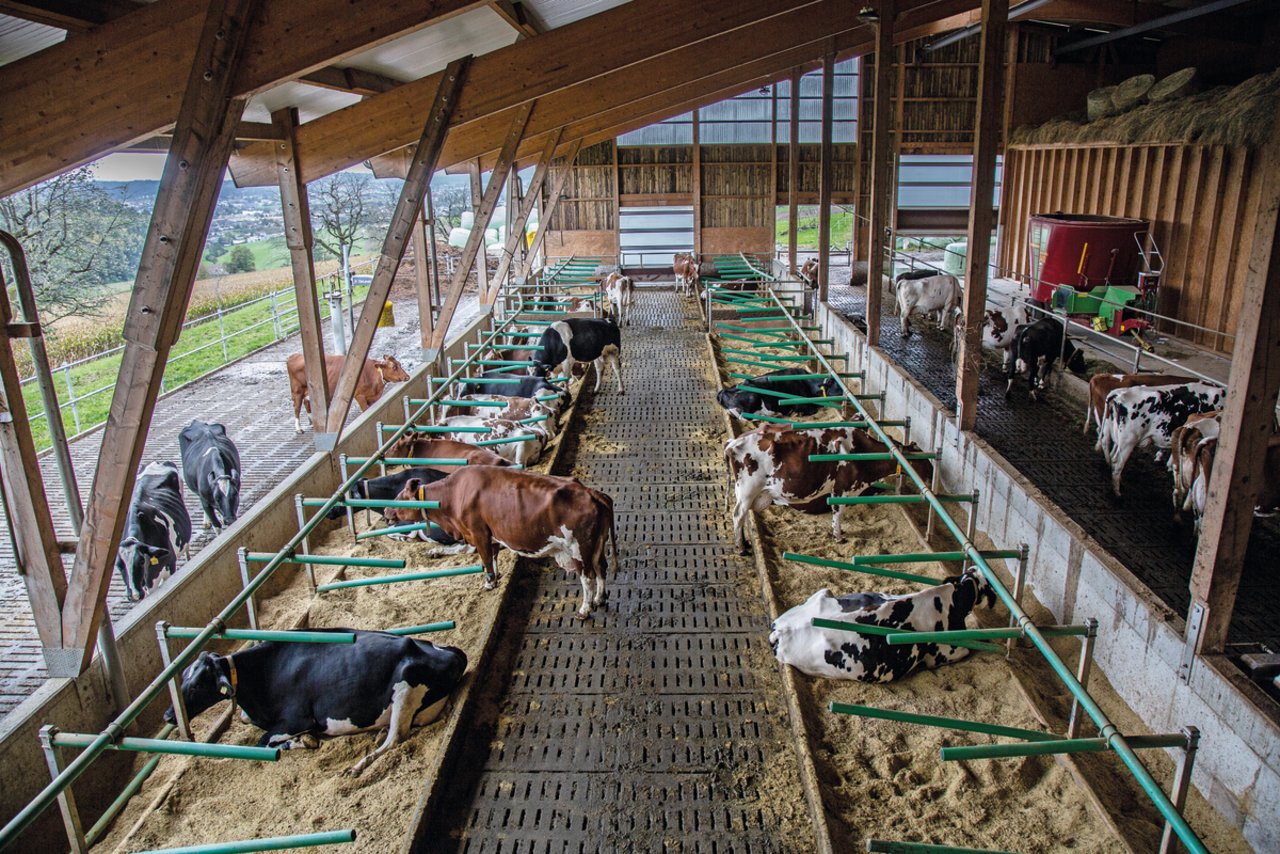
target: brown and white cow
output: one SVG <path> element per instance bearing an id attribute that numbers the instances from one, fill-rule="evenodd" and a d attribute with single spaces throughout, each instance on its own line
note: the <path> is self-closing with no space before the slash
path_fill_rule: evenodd
<path id="1" fill-rule="evenodd" d="M 803 264 L 798 271 L 798 277 L 809 287 L 815 287 L 817 283 L 819 264 L 818 260 L 813 258 L 808 258 Z"/>
<path id="2" fill-rule="evenodd" d="M 475 548 L 485 569 L 485 589 L 492 589 L 498 577 L 494 566 L 495 544 L 530 558 L 550 557 L 570 574 L 579 576 L 583 597 L 578 616 L 584 619 L 606 601 L 606 540 L 611 541 L 613 562 L 618 565 L 612 498 L 573 479 L 504 468 L 469 465 L 447 478 L 427 485 L 412 479 L 399 496 L 401 500 L 438 501 L 441 507 L 431 510 L 392 508 L 400 522 L 428 521 L 436 524 L 452 537 L 463 540 Z"/>
<path id="3" fill-rule="evenodd" d="M 415 434 L 410 434 L 403 437 L 392 446 L 386 456 L 394 458 L 443 459 L 465 459 L 468 465 L 481 466 L 511 466 L 510 462 L 487 448 L 451 440 L 430 438 Z M 433 465 L 429 467 L 448 473 L 456 471 L 459 467 L 455 465 Z"/>
<path id="4" fill-rule="evenodd" d="M 684 295 L 696 295 L 696 288 L 699 281 L 701 264 L 693 253 L 677 253 L 673 259 L 673 266 L 676 279 L 677 293 Z"/>
<path id="5" fill-rule="evenodd" d="M 1199 447 L 1205 440 L 1215 440 L 1219 434 L 1221 411 L 1190 415 L 1185 423 L 1174 430 L 1171 439 L 1168 465 L 1173 477 L 1173 500 L 1175 521 L 1181 522 L 1185 510 L 1192 507 L 1189 494 L 1196 479 L 1198 469 L 1197 460 Z M 1196 513 L 1197 525 L 1200 513 Z"/>
<path id="6" fill-rule="evenodd" d="M 1185 384 L 1194 382 L 1194 378 L 1152 373 L 1138 373 L 1136 374 L 1094 374 L 1089 381 L 1089 395 L 1083 432 L 1087 434 L 1091 424 L 1101 424 L 1107 394 L 1119 388 L 1128 388 L 1136 386 L 1149 386 L 1154 387 Z M 1095 450 L 1101 450 L 1101 435 L 1095 446 Z"/>
<path id="7" fill-rule="evenodd" d="M 861 493 L 877 481 L 894 474 L 898 469 L 894 461 L 861 461 L 809 462 L 809 454 L 883 453 L 888 449 L 867 431 L 855 428 L 792 429 L 776 425 L 767 425 L 726 442 L 724 456 L 731 476 L 735 502 L 733 511 L 734 541 L 746 552 L 745 520 L 749 510 L 761 511 L 774 504 L 792 507 L 802 512 L 814 514 L 830 511 L 832 515 L 832 530 L 836 542 L 843 542 L 841 527 L 841 505 L 827 506 L 827 497 Z M 912 461 L 913 468 L 926 481 L 932 477 L 932 464 L 926 460 Z M 915 444 L 900 447 L 906 452 L 919 453 L 920 449 Z"/>
<path id="8" fill-rule="evenodd" d="M 442 421 L 440 426 L 452 428 L 458 432 L 441 434 L 447 439 L 473 444 L 498 440 L 514 440 L 486 446 L 512 464 L 528 467 L 536 464 L 551 437 L 545 421 L 524 424 L 505 418 L 481 416 L 452 416 Z M 483 428 L 488 432 L 476 432 L 459 428 Z"/>
<path id="9" fill-rule="evenodd" d="M 544 415 L 548 416 L 547 421 L 541 422 L 553 436 L 558 430 L 558 419 L 563 408 L 563 398 L 558 394 L 548 393 L 535 398 L 531 398 L 490 394 L 474 394 L 455 399 L 454 404 L 440 408 L 441 419 L 452 416 L 474 414 L 517 421 Z M 471 401 L 478 404 L 489 403 L 502 403 L 504 407 L 478 405 L 468 406 Z"/>
<path id="10" fill-rule="evenodd" d="M 603 292 L 618 325 L 630 325 L 629 314 L 633 299 L 634 284 L 630 277 L 617 273 L 609 273 L 603 284 Z"/>
<path id="11" fill-rule="evenodd" d="M 1208 490 L 1219 438 L 1213 435 L 1198 442 L 1195 449 L 1194 472 L 1191 485 L 1187 492 L 1183 509 L 1191 509 L 1194 518 L 1196 534 L 1199 534 L 1201 520 L 1207 506 Z M 1268 517 L 1280 513 L 1280 435 L 1270 437 L 1262 469 L 1259 491 L 1255 500 L 1254 516 Z"/>
<path id="12" fill-rule="evenodd" d="M 366 359 L 359 375 L 353 398 L 363 411 L 379 399 L 388 383 L 408 381 L 409 375 L 395 357 L 387 354 L 381 359 L 376 360 Z M 295 418 L 295 429 L 297 433 L 304 432 L 300 420 L 300 413 L 304 403 L 309 413 L 311 409 L 308 393 L 308 382 L 303 354 L 295 353 L 287 357 L 287 372 L 289 377 Z M 335 387 L 346 357 L 339 355 L 325 355 L 326 373 L 330 390 Z"/>

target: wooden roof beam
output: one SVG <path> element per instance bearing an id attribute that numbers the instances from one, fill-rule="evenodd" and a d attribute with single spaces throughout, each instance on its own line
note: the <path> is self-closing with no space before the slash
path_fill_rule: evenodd
<path id="1" fill-rule="evenodd" d="M 8 194 L 162 131 L 176 123 L 179 100 L 173 96 L 173 80 L 184 79 L 196 50 L 207 0 L 167 0 L 144 6 L 77 37 L 0 68 L 0 127 L 6 128 L 0 144 L 0 195 Z M 484 0 L 427 0 L 417 3 L 369 3 L 359 6 L 359 25 L 354 27 L 351 0 L 262 0 L 257 11 L 244 58 L 232 86 L 232 97 L 247 97 L 438 21 L 485 5 Z"/>
<path id="2" fill-rule="evenodd" d="M 523 37 L 531 38 L 538 35 L 545 31 L 544 27 L 533 19 L 530 11 L 520 2 L 511 2 L 511 0 L 493 0 L 488 6 Z"/>

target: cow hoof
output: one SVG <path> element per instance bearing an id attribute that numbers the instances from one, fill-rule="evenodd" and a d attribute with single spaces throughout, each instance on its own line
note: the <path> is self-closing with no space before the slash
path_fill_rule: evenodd
<path id="1" fill-rule="evenodd" d="M 832 541 L 838 544 L 844 544 L 847 539 L 842 536 L 834 536 Z"/>
<path id="2" fill-rule="evenodd" d="M 589 608 L 587 609 L 579 608 L 576 613 L 578 618 L 579 619 L 584 621 L 590 618 L 591 612 Z"/>
<path id="3" fill-rule="evenodd" d="M 496 572 L 492 578 L 486 576 L 484 579 L 484 590 L 492 590 L 496 588 L 497 581 L 498 581 L 500 577 Z"/>

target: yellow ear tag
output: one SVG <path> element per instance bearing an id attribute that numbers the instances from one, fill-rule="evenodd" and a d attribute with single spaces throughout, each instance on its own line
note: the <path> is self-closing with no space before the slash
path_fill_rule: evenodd
<path id="1" fill-rule="evenodd" d="M 417 496 L 417 500 L 422 501 L 426 501 L 426 492 L 425 487 L 420 487 Z"/>
<path id="2" fill-rule="evenodd" d="M 150 559 L 150 565 L 154 566 L 159 564 L 159 559 L 153 556 Z"/>
<path id="3" fill-rule="evenodd" d="M 228 686 L 224 685 L 220 685 L 220 693 L 225 696 L 228 695 L 229 691 Z"/>
<path id="4" fill-rule="evenodd" d="M 896 470 L 895 474 L 899 475 L 902 474 L 902 467 L 900 463 L 896 465 Z"/>

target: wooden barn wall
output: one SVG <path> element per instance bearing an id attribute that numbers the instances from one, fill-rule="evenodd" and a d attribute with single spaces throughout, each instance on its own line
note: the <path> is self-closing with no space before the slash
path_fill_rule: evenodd
<path id="1" fill-rule="evenodd" d="M 660 200 L 672 196 L 682 196 L 691 201 L 693 186 L 693 169 L 692 146 L 620 146 L 618 150 L 619 181 L 620 193 L 624 201 L 637 204 L 650 200 Z"/>
<path id="2" fill-rule="evenodd" d="M 855 175 L 858 159 L 856 143 L 835 143 L 833 147 L 833 203 L 850 204 L 854 201 Z M 801 204 L 817 204 L 818 200 L 820 176 L 820 146 L 816 144 L 801 144 L 799 151 L 799 164 L 798 199 Z M 777 147 L 777 171 L 778 205 L 788 204 L 789 180 L 789 145 L 783 144 Z"/>
<path id="3" fill-rule="evenodd" d="M 1254 174 L 1252 153 L 1245 148 L 1217 145 L 1151 144 L 1143 145 L 1066 145 L 1014 146 L 1006 152 L 1001 219 L 1000 267 L 1028 277 L 1027 224 L 1032 213 L 1061 212 L 1150 218 L 1153 234 L 1165 258 L 1160 307 L 1161 313 L 1217 331 L 1231 333 L 1235 329 L 1253 238 L 1260 175 Z M 1231 339 L 1182 327 L 1174 331 L 1208 347 L 1231 352 Z"/>
<path id="4" fill-rule="evenodd" d="M 615 175 L 613 141 L 606 141 L 579 151 L 558 207 L 550 223 L 552 233 L 560 231 L 617 231 L 614 216 Z M 552 166 L 548 184 L 554 184 L 563 167 Z"/>

